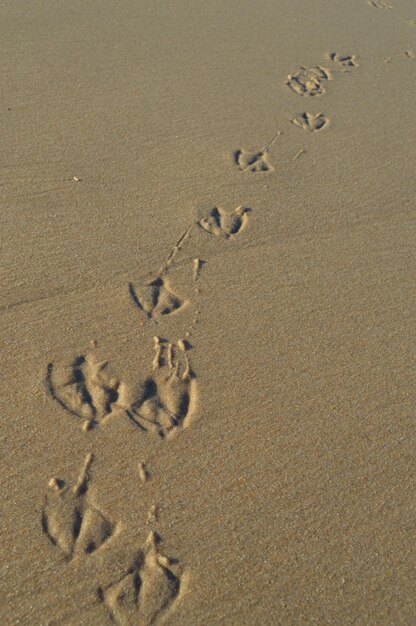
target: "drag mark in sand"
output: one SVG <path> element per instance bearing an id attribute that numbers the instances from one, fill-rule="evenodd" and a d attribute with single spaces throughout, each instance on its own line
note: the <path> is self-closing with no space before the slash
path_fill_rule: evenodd
<path id="1" fill-rule="evenodd" d="M 391 10 L 393 9 L 393 5 L 389 2 L 386 0 L 368 0 L 368 5 L 373 7 L 375 8 L 382 9 Z"/>

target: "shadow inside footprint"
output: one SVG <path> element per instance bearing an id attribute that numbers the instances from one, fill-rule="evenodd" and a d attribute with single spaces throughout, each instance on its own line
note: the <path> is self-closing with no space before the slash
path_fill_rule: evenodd
<path id="1" fill-rule="evenodd" d="M 196 380 L 189 363 L 187 352 L 190 346 L 188 341 L 180 340 L 175 344 L 155 337 L 155 355 L 152 375 L 147 378 L 137 393 L 136 399 L 131 403 L 130 417 L 142 430 L 157 434 L 162 438 L 175 429 L 187 426 L 189 419 L 192 415 L 196 400 Z"/>
<path id="2" fill-rule="evenodd" d="M 43 531 L 47 536 L 52 544 L 58 547 L 66 559 L 70 560 L 76 554 L 82 553 L 89 554 L 93 553 L 106 543 L 115 532 L 116 526 L 87 499 L 89 477 L 88 473 L 92 462 L 92 455 L 88 455 L 85 461 L 78 481 L 72 489 L 59 479 L 52 479 L 49 483 L 41 516 L 41 523 Z"/>
<path id="3" fill-rule="evenodd" d="M 269 171 L 273 169 L 268 160 L 268 155 L 267 150 L 255 151 L 249 151 L 242 149 L 234 151 L 233 156 L 234 163 L 235 163 L 241 171 L 256 173 Z"/>
<path id="4" fill-rule="evenodd" d="M 248 221 L 248 214 L 251 210 L 240 206 L 229 213 L 220 207 L 215 207 L 208 216 L 200 220 L 198 223 L 201 228 L 210 234 L 227 239 L 231 238 L 239 233 L 246 225 Z"/>
<path id="5" fill-rule="evenodd" d="M 136 306 L 145 313 L 149 319 L 169 315 L 179 310 L 186 303 L 170 289 L 165 280 L 157 276 L 156 279 L 136 289 L 132 283 L 129 284 L 129 292 L 132 299 Z"/>
<path id="6" fill-rule="evenodd" d="M 134 563 L 122 578 L 104 588 L 98 588 L 98 597 L 108 611 L 113 622 L 121 626 L 149 626 L 156 623 L 171 607 L 174 601 L 178 597 L 181 585 L 181 578 L 171 570 L 173 561 L 161 555 L 159 551 L 156 533 L 151 533 L 146 543 L 144 550 L 139 552 Z"/>

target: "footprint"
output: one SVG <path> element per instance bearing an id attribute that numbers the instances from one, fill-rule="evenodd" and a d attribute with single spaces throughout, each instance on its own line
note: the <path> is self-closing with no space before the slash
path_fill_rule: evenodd
<path id="1" fill-rule="evenodd" d="M 186 303 L 170 289 L 165 278 L 158 277 L 142 286 L 136 290 L 132 283 L 129 284 L 129 290 L 131 298 L 137 307 L 150 319 L 158 318 L 172 314 L 182 308 Z"/>
<path id="2" fill-rule="evenodd" d="M 130 416 L 142 430 L 157 434 L 164 439 L 170 432 L 182 427 L 186 428 L 192 415 L 196 399 L 196 382 L 195 377 L 190 367 L 187 352 L 188 347 L 185 341 L 181 340 L 174 344 L 155 337 L 155 356 L 153 362 L 153 375 L 146 380 L 136 400 L 131 407 Z"/>
<path id="3" fill-rule="evenodd" d="M 334 63 L 342 66 L 345 68 L 358 68 L 359 66 L 356 55 L 346 55 L 334 52 L 329 54 L 329 59 Z"/>
<path id="4" fill-rule="evenodd" d="M 313 132 L 318 131 L 323 129 L 329 125 L 329 119 L 323 113 L 313 114 L 308 112 L 304 112 L 296 118 L 292 120 L 293 124 L 301 128 L 306 129 Z"/>
<path id="5" fill-rule="evenodd" d="M 235 163 L 241 171 L 255 173 L 271 171 L 274 169 L 269 162 L 268 157 L 268 151 L 263 149 L 259 151 L 250 151 L 243 149 L 233 152 L 233 159 Z"/>
<path id="6" fill-rule="evenodd" d="M 153 374 L 135 389 L 128 387 L 106 373 L 107 363 L 97 361 L 92 354 L 78 357 L 68 365 L 62 364 L 48 364 L 47 385 L 51 397 L 70 413 L 84 420 L 83 427 L 85 431 L 107 422 L 113 414 L 122 412 L 134 425 L 143 431 L 156 433 L 163 438 L 173 429 L 187 426 L 194 404 L 196 389 L 195 377 L 190 368 L 187 352 L 188 346 L 186 341 L 180 340 L 175 344 L 156 338 L 153 365 Z"/>
<path id="7" fill-rule="evenodd" d="M 386 0 L 368 0 L 368 4 L 373 7 L 381 9 L 385 9 L 389 10 L 393 9 L 393 5 L 392 5 Z"/>
<path id="8" fill-rule="evenodd" d="M 49 393 L 53 399 L 73 415 L 85 419 L 84 429 L 89 429 L 97 424 L 110 414 L 117 407 L 124 408 L 122 400 L 125 389 L 125 385 L 115 378 L 111 377 L 107 371 L 108 362 L 99 362 L 92 353 L 78 356 L 70 364 L 60 363 L 56 364 L 52 363 L 48 364 L 46 381 Z"/>
<path id="9" fill-rule="evenodd" d="M 122 578 L 107 586 L 98 588 L 98 597 L 110 615 L 113 622 L 119 626 L 149 626 L 154 624 L 170 610 L 181 589 L 181 577 L 173 572 L 171 568 L 174 562 L 160 554 L 158 545 L 159 539 L 155 533 L 151 532 L 143 550 L 139 551 L 132 565 Z"/>
<path id="10" fill-rule="evenodd" d="M 416 51 L 410 49 L 406 51 L 405 54 L 407 57 L 413 60 L 416 60 Z"/>
<path id="11" fill-rule="evenodd" d="M 49 483 L 42 512 L 42 528 L 52 544 L 58 547 L 68 561 L 78 554 L 91 554 L 103 546 L 114 534 L 117 527 L 105 517 L 94 505 L 90 503 L 87 496 L 89 477 L 89 471 L 94 457 L 90 454 L 86 458 L 76 485 L 71 489 L 60 479 L 52 479 Z"/>
<path id="12" fill-rule="evenodd" d="M 246 227 L 248 220 L 248 215 L 249 209 L 240 206 L 230 212 L 227 212 L 220 207 L 212 209 L 208 217 L 201 219 L 198 223 L 201 228 L 213 235 L 227 239 L 231 238 L 241 232 Z"/>
<path id="13" fill-rule="evenodd" d="M 306 68 L 302 67 L 298 73 L 294 75 L 289 75 L 285 84 L 289 86 L 296 94 L 303 96 L 315 96 L 324 94 L 326 90 L 324 84 L 327 81 L 332 80 L 332 74 L 328 69 L 319 66 L 312 68 Z"/>

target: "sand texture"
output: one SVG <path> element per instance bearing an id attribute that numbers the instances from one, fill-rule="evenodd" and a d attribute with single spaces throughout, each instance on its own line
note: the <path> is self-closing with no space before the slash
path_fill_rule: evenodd
<path id="1" fill-rule="evenodd" d="M 1 417 L 0 626 L 151 626 L 288 626 L 409 626 L 416 623 L 414 353 L 415 325 L 416 5 L 414 0 L 70 0 L 8 0 L 0 6 L 1 122 L 1 230 L 0 271 Z"/>

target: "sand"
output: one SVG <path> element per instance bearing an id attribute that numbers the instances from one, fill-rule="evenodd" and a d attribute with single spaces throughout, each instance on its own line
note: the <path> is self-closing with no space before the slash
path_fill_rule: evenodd
<path id="1" fill-rule="evenodd" d="M 4 79 L 1 97 L 1 186 L 0 336 L 2 349 L 0 620 L 2 625 L 301 625 L 408 625 L 416 623 L 415 562 L 415 440 L 412 371 L 414 319 L 416 8 L 412 0 L 259 0 L 195 1 L 99 0 L 13 0 L 0 7 L 1 61 Z"/>

